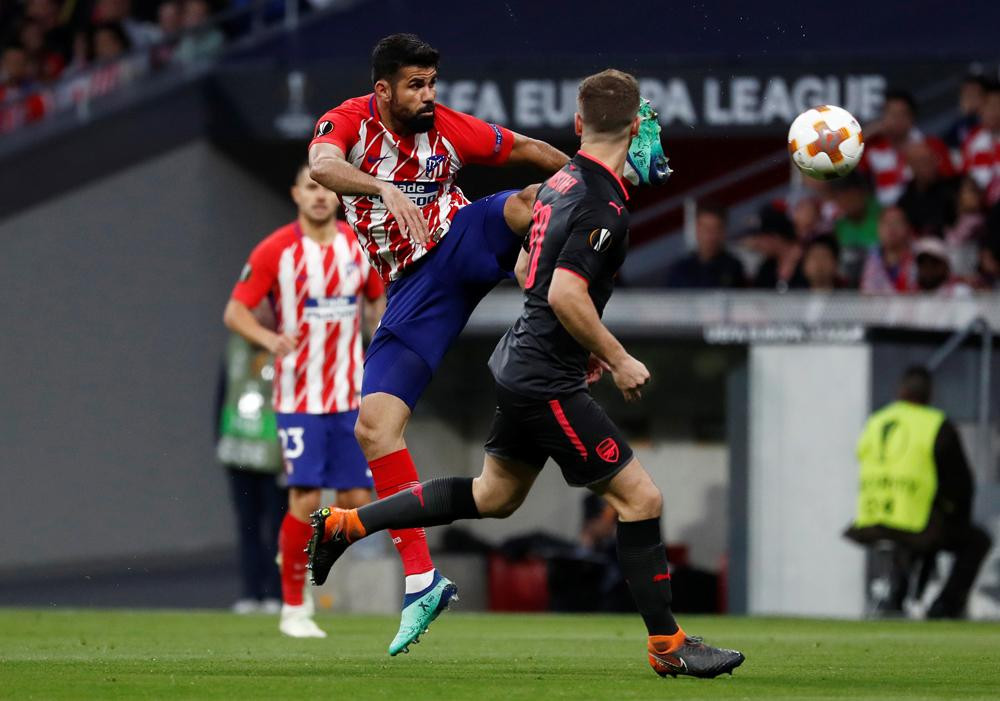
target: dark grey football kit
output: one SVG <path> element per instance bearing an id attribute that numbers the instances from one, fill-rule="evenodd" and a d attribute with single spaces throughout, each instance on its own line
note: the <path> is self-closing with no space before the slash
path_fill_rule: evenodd
<path id="1" fill-rule="evenodd" d="M 486 452 L 502 459 L 516 460 L 540 470 L 550 456 L 557 462 L 570 486 L 588 486 L 608 480 L 632 461 L 633 452 L 617 427 L 592 398 L 585 383 L 590 353 L 563 326 L 547 301 L 555 269 L 562 269 L 585 280 L 596 311 L 601 315 L 613 291 L 615 277 L 627 254 L 629 214 L 624 204 L 628 197 L 621 180 L 603 164 L 580 151 L 564 168 L 548 179 L 538 191 L 532 215 L 532 226 L 526 241 L 529 253 L 523 313 L 498 344 L 488 363 L 496 381 L 497 406 L 491 433 L 485 445 Z"/>

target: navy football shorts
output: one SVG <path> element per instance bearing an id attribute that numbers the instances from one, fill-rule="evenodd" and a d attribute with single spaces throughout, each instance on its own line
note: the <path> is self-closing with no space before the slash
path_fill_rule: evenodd
<path id="1" fill-rule="evenodd" d="M 373 487 L 373 479 L 366 460 L 355 438 L 354 429 L 358 414 L 357 410 L 330 414 L 278 413 L 276 418 L 282 443 L 288 486 L 306 488 L 324 488 L 341 490 Z"/>
<path id="2" fill-rule="evenodd" d="M 505 201 L 517 191 L 511 190 L 494 194 L 466 205 L 457 212 L 448 231 L 438 245 L 414 264 L 414 268 L 388 286 L 386 311 L 366 353 L 362 395 L 383 392 L 399 397 L 412 409 L 416 404 L 447 351 L 465 326 L 474 309 L 486 294 L 504 279 L 511 279 L 523 239 L 507 226 L 503 213 Z"/>

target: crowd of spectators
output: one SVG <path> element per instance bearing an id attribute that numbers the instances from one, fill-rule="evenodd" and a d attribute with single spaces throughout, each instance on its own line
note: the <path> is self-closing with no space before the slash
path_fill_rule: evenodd
<path id="1" fill-rule="evenodd" d="M 916 126 L 917 104 L 909 93 L 894 91 L 887 93 L 881 120 L 865 128 L 866 149 L 861 165 L 851 175 L 830 182 L 807 179 L 784 199 L 766 204 L 751 225 L 729 233 L 726 211 L 714 203 L 700 202 L 695 220 L 695 251 L 671 264 L 664 283 L 673 288 L 734 288 L 835 290 L 851 289 L 880 294 L 923 292 L 960 297 L 974 290 L 1000 290 L 1000 84 L 972 75 L 961 84 L 958 116 L 940 136 L 924 133 Z"/>
<path id="2" fill-rule="evenodd" d="M 27 97 L 63 78 L 80 74 L 95 66 L 110 65 L 127 56 L 137 56 L 149 61 L 152 70 L 176 62 L 191 62 L 214 55 L 222 48 L 225 40 L 224 30 L 213 21 L 213 15 L 224 8 L 212 0 L 15 0 L 0 0 L 0 103 Z"/>

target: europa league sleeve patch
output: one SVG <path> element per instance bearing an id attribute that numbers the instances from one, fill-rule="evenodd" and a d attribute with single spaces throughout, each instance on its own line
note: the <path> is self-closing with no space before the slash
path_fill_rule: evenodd
<path id="1" fill-rule="evenodd" d="M 334 124 L 330 121 L 324 120 L 317 125 L 316 131 L 315 138 L 321 137 L 330 133 L 334 130 Z"/>
<path id="2" fill-rule="evenodd" d="M 612 232 L 608 229 L 602 228 L 600 229 L 594 229 L 589 236 L 589 244 L 596 252 L 601 253 L 607 250 L 610 246 L 612 239 Z"/>
<path id="3" fill-rule="evenodd" d="M 247 281 L 250 277 L 252 273 L 252 267 L 250 263 L 246 263 L 241 272 L 239 278 L 239 282 L 243 283 Z"/>

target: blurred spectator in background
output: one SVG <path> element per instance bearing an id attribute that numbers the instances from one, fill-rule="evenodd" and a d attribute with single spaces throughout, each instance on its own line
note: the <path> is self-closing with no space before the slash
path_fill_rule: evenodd
<path id="1" fill-rule="evenodd" d="M 207 0 L 184 0 L 182 6 L 182 24 L 185 32 L 178 45 L 175 52 L 175 59 L 186 64 L 199 62 L 212 57 L 222 50 L 225 39 L 221 31 L 212 24 L 210 16 L 210 7 Z"/>
<path id="2" fill-rule="evenodd" d="M 29 89 L 35 81 L 28 51 L 19 43 L 14 42 L 7 45 L 0 56 L 0 96 L 0 100 L 18 94 Z"/>
<path id="3" fill-rule="evenodd" d="M 903 209 L 914 230 L 917 237 L 931 236 L 942 237 L 945 226 L 954 222 L 958 183 L 954 178 L 941 178 L 937 156 L 925 141 L 915 141 L 906 145 L 904 152 L 912 177 L 897 204 Z"/>
<path id="4" fill-rule="evenodd" d="M 69 51 L 72 38 L 72 29 L 68 25 L 66 21 L 68 17 L 64 18 L 60 4 L 57 0 L 27 0 L 24 11 L 24 19 L 38 24 L 44 35 L 44 44 L 58 53 L 64 54 Z"/>
<path id="5" fill-rule="evenodd" d="M 978 253 L 978 263 L 976 273 L 972 278 L 974 287 L 979 290 L 988 291 L 997 289 L 1000 284 L 1000 233 L 991 231 L 983 236 Z"/>
<path id="6" fill-rule="evenodd" d="M 39 22 L 32 20 L 26 20 L 21 24 L 18 34 L 18 40 L 28 54 L 30 63 L 33 64 L 36 77 L 43 81 L 50 81 L 59 76 L 65 66 L 65 58 L 61 52 L 50 47 L 46 41 L 44 30 Z"/>
<path id="7" fill-rule="evenodd" d="M 924 367 L 911 367 L 903 374 L 897 400 L 870 416 L 856 448 L 860 471 L 856 518 L 844 536 L 867 547 L 881 541 L 890 541 L 901 545 L 900 571 L 891 593 L 892 609 L 901 612 L 908 581 L 907 555 L 934 558 L 939 550 L 954 554 L 955 560 L 945 585 L 927 613 L 930 618 L 956 618 L 964 615 L 968 595 L 991 544 L 990 535 L 971 521 L 974 481 L 957 430 L 941 411 L 928 406 L 932 395 L 932 376 Z"/>
<path id="8" fill-rule="evenodd" d="M 959 92 L 959 115 L 944 133 L 943 139 L 954 155 L 958 153 L 958 167 L 961 167 L 961 150 L 968 137 L 979 124 L 980 120 L 979 114 L 985 93 L 986 80 L 980 75 L 968 75 L 962 81 Z"/>
<path id="9" fill-rule="evenodd" d="M 757 225 L 751 234 L 744 239 L 746 246 L 763 257 L 752 282 L 752 287 L 776 290 L 782 292 L 795 288 L 806 288 L 807 282 L 801 271 L 802 247 L 796 235 L 795 228 L 785 213 L 772 204 L 764 206 L 759 212 Z"/>
<path id="10" fill-rule="evenodd" d="M 818 235 L 830 233 L 830 228 L 824 220 L 822 212 L 822 203 L 818 198 L 809 196 L 798 199 L 791 208 L 791 220 L 794 227 L 795 235 L 799 242 L 805 243 Z"/>
<path id="11" fill-rule="evenodd" d="M 673 264 L 668 271 L 665 285 L 672 288 L 725 288 L 744 287 L 746 283 L 746 276 L 741 262 L 725 249 L 727 212 L 720 206 L 708 203 L 699 205 L 696 217 L 695 230 L 696 250 Z"/>
<path id="12" fill-rule="evenodd" d="M 92 57 L 95 62 L 104 62 L 118 59 L 126 55 L 131 48 L 129 37 L 120 23 L 109 23 L 95 26 L 92 33 Z"/>
<path id="13" fill-rule="evenodd" d="M 945 238 L 951 254 L 952 268 L 955 274 L 962 277 L 968 277 L 974 275 L 979 259 L 979 244 L 986 232 L 985 219 L 985 208 L 983 194 L 972 178 L 964 175 L 959 181 L 956 199 L 956 215 L 953 222 L 945 229 Z"/>
<path id="14" fill-rule="evenodd" d="M 131 0 L 97 0 L 92 18 L 93 25 L 102 25 L 110 23 L 115 23 L 119 25 L 127 36 L 129 46 L 140 48 L 150 47 L 162 38 L 162 33 L 156 25 L 140 19 L 133 15 Z"/>
<path id="15" fill-rule="evenodd" d="M 242 588 L 241 597 L 233 606 L 233 612 L 241 614 L 257 612 L 278 614 L 281 607 L 281 581 L 276 559 L 279 530 L 286 511 L 287 494 L 278 485 L 276 477 L 282 471 L 283 459 L 277 431 L 276 417 L 271 402 L 274 372 L 272 355 L 264 349 L 252 345 L 237 334 L 231 334 L 227 346 L 225 370 L 220 388 L 217 457 L 227 469 L 238 529 L 239 559 Z M 269 301 L 265 300 L 253 311 L 266 327 L 276 326 Z"/>
<path id="16" fill-rule="evenodd" d="M 175 50 L 183 28 L 182 24 L 181 3 L 177 0 L 166 0 L 157 7 L 157 25 L 162 35 L 162 40 L 154 49 L 153 60 L 156 67 L 168 64 Z"/>
<path id="17" fill-rule="evenodd" d="M 860 288 L 863 293 L 886 294 L 915 291 L 916 287 L 916 277 L 915 262 L 912 250 L 912 230 L 903 210 L 898 207 L 890 207 L 882 211 L 878 223 L 878 235 L 879 245 L 870 251 L 863 267 Z"/>
<path id="18" fill-rule="evenodd" d="M 810 291 L 827 292 L 843 287 L 843 282 L 839 275 L 839 268 L 840 248 L 835 237 L 831 235 L 819 235 L 809 240 L 805 245 L 802 263 L 802 271 Z"/>
<path id="19" fill-rule="evenodd" d="M 869 175 L 874 186 L 877 200 L 884 207 L 897 202 L 911 176 L 905 160 L 904 148 L 912 142 L 924 142 L 935 154 L 939 171 L 946 177 L 954 175 L 950 154 L 944 142 L 935 137 L 924 135 L 915 125 L 917 107 L 913 96 L 903 91 L 891 90 L 886 93 L 881 118 L 876 124 L 864 127 L 866 147 L 859 169 Z"/>
<path id="20" fill-rule="evenodd" d="M 867 251 L 879 242 L 878 224 L 881 208 L 871 192 L 870 186 L 863 176 L 855 171 L 830 183 L 831 200 L 835 203 L 839 215 L 834 223 L 834 232 L 842 249 L 842 265 L 849 280 L 856 281 L 860 275 Z"/>
<path id="21" fill-rule="evenodd" d="M 916 264 L 916 275 L 917 289 L 922 292 L 928 292 L 946 296 L 966 296 L 972 292 L 967 284 L 952 276 L 948 248 L 942 240 L 934 237 L 927 237 L 917 241 L 913 248 Z"/>
<path id="22" fill-rule="evenodd" d="M 980 112 L 981 124 L 970 134 L 963 147 L 963 160 L 965 171 L 986 194 L 987 204 L 991 205 L 1000 201 L 1000 84 L 992 83 L 986 87 Z"/>

